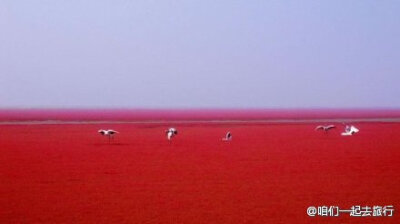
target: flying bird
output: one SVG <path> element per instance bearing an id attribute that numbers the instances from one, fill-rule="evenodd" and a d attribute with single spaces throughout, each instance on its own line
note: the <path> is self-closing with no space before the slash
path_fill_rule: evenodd
<path id="1" fill-rule="evenodd" d="M 99 133 L 104 136 L 108 136 L 109 142 L 113 139 L 115 134 L 119 133 L 120 132 L 110 129 L 107 130 L 101 129 L 97 131 L 99 132 L 97 133 Z"/>
<path id="2" fill-rule="evenodd" d="M 177 130 L 174 128 L 168 128 L 170 129 L 166 130 L 167 139 L 170 141 L 172 138 L 173 137 L 178 134 Z"/>
<path id="3" fill-rule="evenodd" d="M 329 130 L 336 128 L 336 126 L 334 125 L 329 125 L 323 126 L 325 125 L 320 125 L 316 127 L 315 130 L 321 130 L 325 131 L 326 134 Z"/>
<path id="4" fill-rule="evenodd" d="M 351 125 L 346 125 L 345 130 L 343 133 L 340 134 L 343 136 L 348 136 L 353 135 L 358 132 L 359 132 L 359 128 L 358 130 L 355 126 Z"/>
<path id="5" fill-rule="evenodd" d="M 228 131 L 226 134 L 225 138 L 221 139 L 224 141 L 228 141 L 232 140 L 232 134 Z"/>

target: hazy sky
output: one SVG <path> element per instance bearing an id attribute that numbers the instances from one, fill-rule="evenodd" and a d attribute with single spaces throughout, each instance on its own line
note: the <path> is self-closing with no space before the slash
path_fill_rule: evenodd
<path id="1" fill-rule="evenodd" d="M 1 0 L 0 5 L 0 108 L 25 107 L 57 107 L 168 108 L 283 108 L 338 107 L 400 107 L 400 1 L 337 0 L 325 1 L 237 1 L 233 0 L 217 1 L 158 1 L 98 0 L 88 1 L 58 0 L 38 1 Z"/>

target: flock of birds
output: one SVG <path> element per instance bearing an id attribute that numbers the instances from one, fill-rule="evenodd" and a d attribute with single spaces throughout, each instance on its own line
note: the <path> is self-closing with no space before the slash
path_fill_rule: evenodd
<path id="1" fill-rule="evenodd" d="M 106 129 L 101 129 L 97 132 L 104 136 L 108 137 L 109 142 L 110 142 L 114 139 L 114 135 L 119 133 L 120 132 L 111 129 L 105 130 Z M 346 125 L 345 128 L 344 132 L 341 133 L 342 136 L 350 136 L 360 131 L 355 126 L 351 125 Z M 171 142 L 172 138 L 178 134 L 178 132 L 176 128 L 172 127 L 165 131 L 167 139 Z M 336 126 L 334 125 L 320 125 L 315 128 L 316 131 L 321 130 L 325 132 L 326 134 L 330 130 L 336 128 Z M 231 132 L 228 131 L 225 136 L 222 140 L 223 141 L 231 141 L 233 136 L 232 136 Z"/>
<path id="2" fill-rule="evenodd" d="M 349 136 L 354 135 L 354 134 L 359 132 L 359 129 L 352 125 L 346 125 L 345 128 L 344 132 L 341 133 L 342 136 Z M 334 125 L 329 125 L 323 126 L 325 125 L 320 125 L 316 127 L 315 130 L 322 130 L 326 133 L 330 130 L 336 128 L 336 126 Z"/>
<path id="3" fill-rule="evenodd" d="M 114 135 L 120 132 L 111 129 L 105 130 L 106 129 L 101 129 L 97 132 L 104 136 L 108 137 L 109 142 L 110 142 L 114 139 Z M 169 128 L 169 129 L 165 131 L 166 135 L 168 140 L 171 141 L 174 136 L 178 134 L 178 131 L 174 128 Z M 230 140 L 232 136 L 231 135 L 229 131 L 227 135 L 227 137 L 229 133 L 229 139 L 228 137 L 226 138 Z"/>

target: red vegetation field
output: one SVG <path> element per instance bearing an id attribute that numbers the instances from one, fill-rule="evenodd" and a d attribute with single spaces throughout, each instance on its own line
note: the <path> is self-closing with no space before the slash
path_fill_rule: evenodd
<path id="1" fill-rule="evenodd" d="M 400 199 L 400 123 L 365 123 L 355 123 L 361 132 L 351 137 L 340 137 L 341 127 L 326 134 L 314 131 L 315 123 L 271 124 L 174 124 L 180 134 L 171 142 L 167 141 L 164 134 L 167 125 L 148 124 L 70 124 L 48 125 L 0 125 L 0 223 L 244 223 L 399 223 Z M 394 217 L 351 217 L 347 214 L 342 214 L 338 217 L 308 217 L 306 211 L 308 206 L 334 205 L 347 210 L 353 205 L 394 205 Z M 108 140 L 96 132 L 101 128 L 112 128 L 121 132 L 112 144 L 108 144 Z M 220 141 L 228 129 L 233 133 L 233 142 Z"/>

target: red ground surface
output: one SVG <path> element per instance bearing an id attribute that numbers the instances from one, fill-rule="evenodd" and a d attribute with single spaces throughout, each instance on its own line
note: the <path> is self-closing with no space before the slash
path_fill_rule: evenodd
<path id="1" fill-rule="evenodd" d="M 359 123 L 360 134 L 349 137 L 340 136 L 341 128 L 326 134 L 314 131 L 315 124 L 294 124 L 188 125 L 178 124 L 179 135 L 170 143 L 165 139 L 164 132 L 167 126 L 128 124 L 0 125 L 0 223 L 172 223 L 400 223 L 400 123 Z M 395 209 L 394 217 L 376 218 L 355 218 L 343 213 L 340 217 L 308 217 L 306 213 L 307 206 L 336 205 L 348 210 L 353 205 L 393 205 Z M 107 139 L 97 134 L 98 128 L 112 128 L 121 132 L 116 138 L 114 144 L 108 144 Z M 232 131 L 234 138 L 232 142 L 222 142 L 221 139 L 227 130 Z"/>

